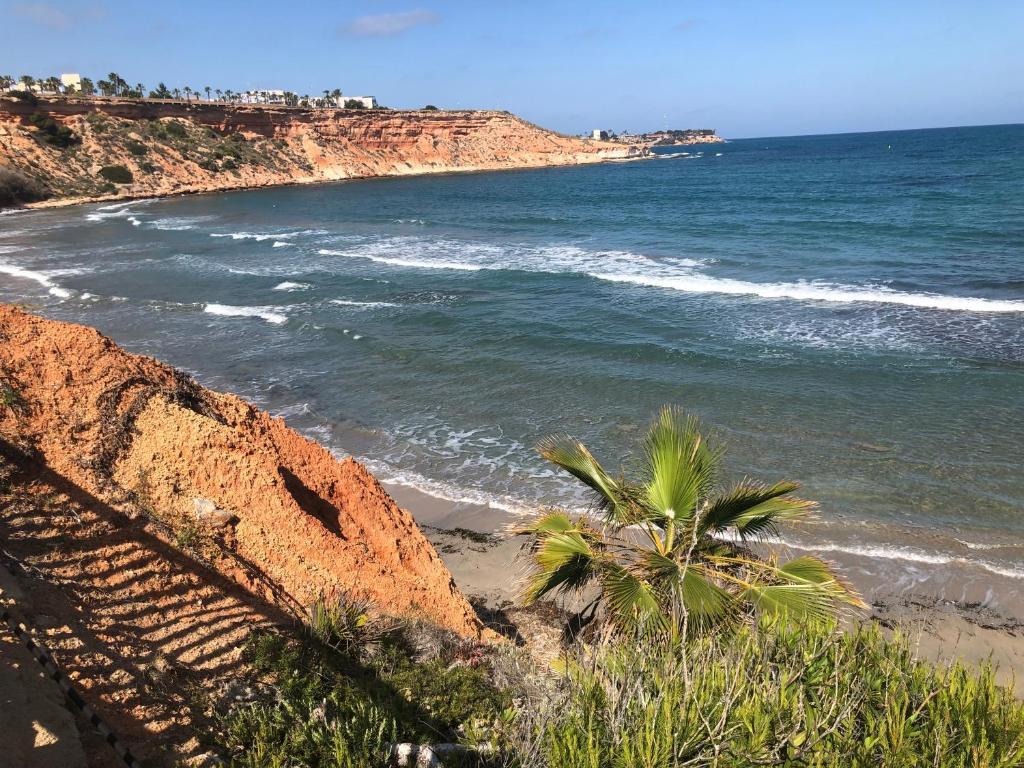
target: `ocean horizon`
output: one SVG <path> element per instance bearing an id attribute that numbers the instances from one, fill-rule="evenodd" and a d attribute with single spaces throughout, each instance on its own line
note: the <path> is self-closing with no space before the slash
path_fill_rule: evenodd
<path id="1" fill-rule="evenodd" d="M 369 180 L 29 211 L 0 216 L 0 299 L 97 328 L 131 351 L 151 355 L 192 373 L 204 385 L 244 396 L 335 451 L 362 459 L 384 482 L 447 500 L 469 527 L 496 530 L 549 504 L 584 511 L 578 485 L 537 458 L 531 446 L 548 433 L 570 431 L 613 468 L 637 451 L 646 425 L 664 403 L 693 411 L 727 450 L 728 478 L 801 481 L 804 495 L 821 503 L 819 518 L 776 543 L 833 557 L 874 595 L 921 593 L 1012 611 L 1024 595 L 1024 490 L 1019 455 L 1024 416 L 1024 125 L 751 139 L 659 149 L 657 158 L 629 163 Z"/>

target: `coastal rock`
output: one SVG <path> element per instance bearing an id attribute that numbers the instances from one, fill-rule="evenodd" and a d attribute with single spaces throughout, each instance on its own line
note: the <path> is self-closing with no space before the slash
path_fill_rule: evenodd
<path id="1" fill-rule="evenodd" d="M 381 176 L 570 165 L 641 156 L 646 149 L 612 142 L 595 142 L 548 131 L 503 111 L 419 111 L 310 109 L 249 105 L 161 103 L 147 100 L 64 98 L 43 99 L 35 106 L 0 96 L 0 164 L 26 173 L 48 186 L 58 200 L 65 202 L 174 194 Z M 29 118 L 40 111 L 70 129 L 81 142 L 74 149 L 58 148 L 41 141 Z M 98 174 L 100 167 L 120 164 L 131 171 L 133 180 L 112 190 Z"/>
<path id="2" fill-rule="evenodd" d="M 336 460 L 329 451 L 237 397 L 206 390 L 180 372 L 153 359 L 129 354 L 93 329 L 40 318 L 0 304 L 0 369 L 27 406 L 17 410 L 0 408 L 0 432 L 30 442 L 51 471 L 113 507 L 126 497 L 172 527 L 198 517 L 214 527 L 235 519 L 225 551 L 209 556 L 217 569 L 258 596 L 298 613 L 320 596 L 348 593 L 364 598 L 390 614 L 426 619 L 466 637 L 480 637 L 481 627 L 475 613 L 408 512 L 401 510 L 368 470 L 353 459 Z"/>

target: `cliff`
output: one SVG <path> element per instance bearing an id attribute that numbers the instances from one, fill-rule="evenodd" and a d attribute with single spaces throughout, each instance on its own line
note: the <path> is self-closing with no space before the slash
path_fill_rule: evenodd
<path id="1" fill-rule="evenodd" d="M 522 168 L 585 163 L 639 156 L 644 149 L 606 142 L 593 142 L 550 132 L 505 112 L 471 111 L 311 110 L 270 106 L 67 98 L 39 99 L 38 105 L 0 96 L 0 163 L 42 182 L 59 202 L 151 196 L 380 176 Z M 104 178 L 103 167 L 123 166 L 130 171 L 131 180 Z M 57 137 L 54 132 L 64 127 L 71 133 Z"/>
<path id="2" fill-rule="evenodd" d="M 321 595 L 343 593 L 368 599 L 391 614 L 422 617 L 467 637 L 480 634 L 477 617 L 409 513 L 399 508 L 364 466 L 350 458 L 338 462 L 328 451 L 238 398 L 206 390 L 180 372 L 153 359 L 128 354 L 94 329 L 43 319 L 0 304 L 0 383 L 5 397 L 0 408 L 0 436 L 9 444 L 24 447 L 53 474 L 130 519 L 147 518 L 222 575 L 285 612 L 297 612 Z"/>

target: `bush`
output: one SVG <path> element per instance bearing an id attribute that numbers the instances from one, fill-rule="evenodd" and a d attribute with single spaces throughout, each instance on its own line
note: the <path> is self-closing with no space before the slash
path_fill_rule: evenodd
<path id="1" fill-rule="evenodd" d="M 38 112 L 32 114 L 27 121 L 37 129 L 40 140 L 47 144 L 60 148 L 65 148 L 80 143 L 80 139 L 67 127 L 59 124 L 51 117 Z"/>
<path id="2" fill-rule="evenodd" d="M 907 642 L 887 640 L 875 626 L 863 626 L 847 634 L 819 624 L 800 630 L 763 622 L 760 626 L 721 630 L 672 645 L 617 643 L 588 656 L 580 650 L 566 664 L 562 693 L 523 719 L 517 742 L 522 753 L 539 743 L 545 766 L 746 766 L 750 765 L 829 766 L 836 765 L 965 768 L 972 766 L 1018 766 L 1024 759 L 1024 706 L 1011 692 L 996 685 L 990 668 L 974 673 L 957 664 L 943 669 L 915 660 Z"/>
<path id="3" fill-rule="evenodd" d="M 49 196 L 48 190 L 40 183 L 34 179 L 20 172 L 0 166 L 0 207 L 10 206 L 33 202 L 44 199 Z"/>
<path id="4" fill-rule="evenodd" d="M 438 107 L 435 106 L 435 105 L 429 104 L 423 108 L 423 111 L 438 111 Z"/>
<path id="5" fill-rule="evenodd" d="M 117 184 L 129 184 L 133 182 L 134 178 L 132 172 L 126 167 L 122 165 L 111 165 L 100 168 L 99 175 L 107 181 Z"/>
<path id="6" fill-rule="evenodd" d="M 152 163 L 148 161 L 144 161 L 139 164 L 139 169 L 143 172 L 149 174 L 153 173 L 157 170 L 157 166 Z"/>
<path id="7" fill-rule="evenodd" d="M 147 154 L 149 150 L 143 143 L 135 140 L 129 140 L 125 142 L 125 148 L 132 154 L 136 156 L 143 156 Z"/>
<path id="8" fill-rule="evenodd" d="M 479 722 L 493 723 L 509 705 L 510 699 L 490 685 L 485 668 L 455 665 L 450 657 L 417 662 L 407 639 L 392 625 L 381 633 L 359 606 L 320 603 L 319 614 L 312 617 L 311 635 L 329 639 L 333 645 L 320 645 L 318 640 L 301 641 L 278 635 L 261 635 L 251 640 L 244 655 L 259 680 L 274 679 L 276 690 L 250 704 L 221 715 L 220 731 L 223 751 L 237 756 L 230 765 L 255 768 L 269 765 L 350 768 L 385 765 L 388 745 L 397 742 L 430 743 L 459 741 L 461 732 Z M 367 659 L 368 636 L 374 649 Z"/>
<path id="9" fill-rule="evenodd" d="M 164 132 L 169 136 L 176 138 L 186 138 L 188 134 L 187 130 L 183 124 L 175 121 L 169 121 L 164 124 Z"/>
<path id="10" fill-rule="evenodd" d="M 33 106 L 38 105 L 39 101 L 38 97 L 33 93 L 29 91 L 11 91 L 4 95 L 6 95 L 12 98 L 26 103 Z"/>

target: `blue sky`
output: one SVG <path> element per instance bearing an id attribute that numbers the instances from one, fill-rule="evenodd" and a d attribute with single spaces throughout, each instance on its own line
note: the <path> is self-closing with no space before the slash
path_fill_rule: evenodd
<path id="1" fill-rule="evenodd" d="M 0 74 L 44 76 L 72 70 L 96 78 L 114 70 L 133 83 L 222 88 L 276 87 L 303 93 L 338 87 L 350 95 L 373 95 L 390 107 L 442 106 L 508 109 L 542 125 L 570 133 L 598 127 L 635 132 L 665 127 L 713 127 L 727 137 L 784 135 L 956 125 L 1024 122 L 1024 1 L 860 0 L 675 2 L 580 2 L 395 0 L 237 2 L 225 0 L 155 2 L 126 0 L 0 1 Z"/>

